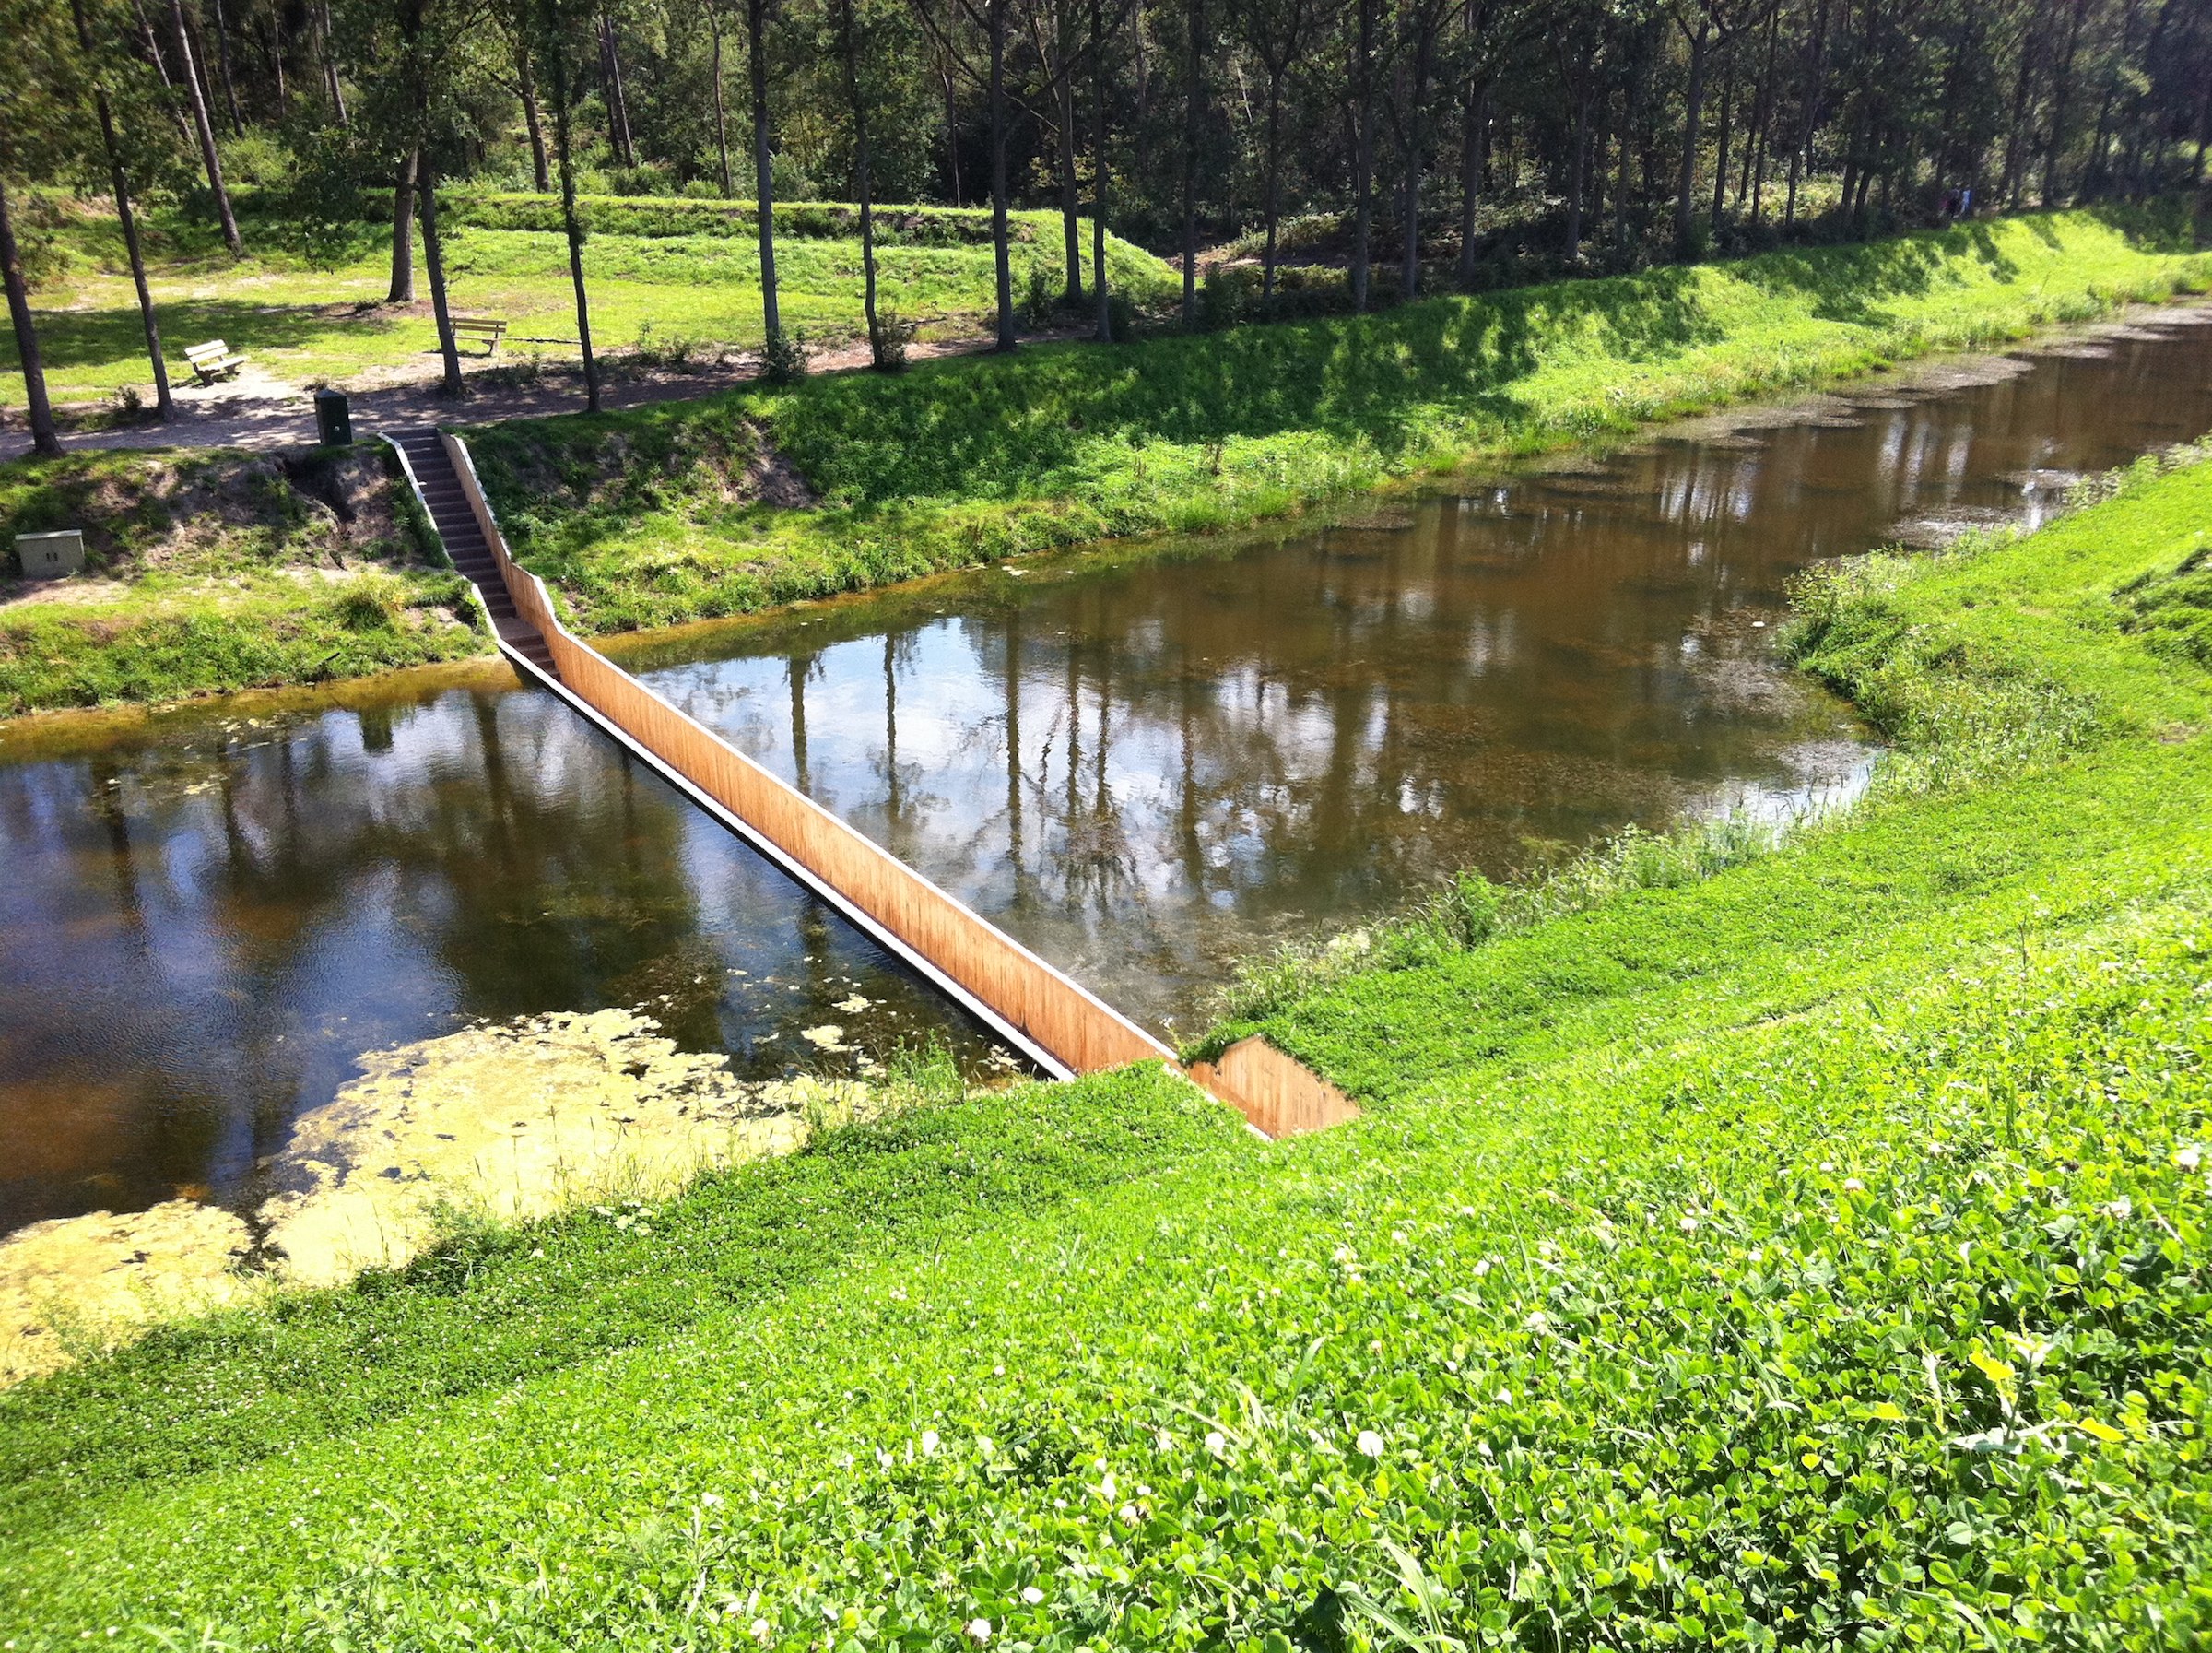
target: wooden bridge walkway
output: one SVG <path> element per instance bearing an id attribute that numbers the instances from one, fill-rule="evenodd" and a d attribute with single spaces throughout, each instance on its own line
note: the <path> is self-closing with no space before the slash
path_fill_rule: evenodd
<path id="1" fill-rule="evenodd" d="M 801 883 L 924 975 L 1046 1072 L 1060 1079 L 1150 1059 L 1176 1065 L 1175 1054 L 1144 1030 L 828 811 L 649 690 L 563 627 L 540 580 L 512 561 L 461 439 L 431 428 L 387 436 L 455 567 L 477 587 L 501 648 L 523 676 L 559 695 Z M 1263 1042 L 1253 1038 L 1190 1074 L 1269 1137 L 1334 1124 L 1358 1111 L 1340 1091 Z"/>

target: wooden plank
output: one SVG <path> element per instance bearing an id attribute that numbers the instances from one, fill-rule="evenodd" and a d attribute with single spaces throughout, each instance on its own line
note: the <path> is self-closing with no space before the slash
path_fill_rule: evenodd
<path id="1" fill-rule="evenodd" d="M 1240 1108 L 1254 1128 L 1271 1139 L 1329 1128 L 1358 1116 L 1359 1108 L 1339 1089 L 1255 1034 L 1230 1045 L 1217 1064 L 1194 1064 L 1190 1073 L 1194 1081 Z"/>
<path id="2" fill-rule="evenodd" d="M 518 613 L 543 636 L 560 679 L 554 687 L 631 741 L 696 794 L 724 809 L 739 828 L 850 914 L 856 914 L 930 975 L 1065 1072 L 1090 1072 L 1152 1059 L 1176 1066 L 1169 1047 L 829 811 L 758 764 L 571 633 L 560 622 L 544 584 L 512 561 L 460 438 L 440 432 L 464 492 Z M 1259 1039 L 1247 1039 L 1190 1076 L 1244 1113 L 1255 1128 L 1270 1137 L 1324 1128 L 1359 1113 L 1341 1091 Z"/>

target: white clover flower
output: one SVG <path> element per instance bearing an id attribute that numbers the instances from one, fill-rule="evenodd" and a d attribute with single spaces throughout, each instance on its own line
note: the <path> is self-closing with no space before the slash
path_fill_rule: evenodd
<path id="1" fill-rule="evenodd" d="M 1754 1265 L 1760 1264 L 1763 1260 L 1763 1248 L 1753 1248 L 1747 1255 L 1747 1261 Z"/>
<path id="2" fill-rule="evenodd" d="M 1109 1471 L 1102 1476 L 1100 1491 L 1102 1497 L 1110 1501 L 1115 1496 L 1117 1490 L 1117 1482 L 1115 1477 Z"/>
<path id="3" fill-rule="evenodd" d="M 1040 1605 L 1044 1600 L 1044 1592 L 1034 1585 L 1024 1588 L 1020 1593 L 1020 1597 L 1024 1603 L 1032 1606 Z"/>
<path id="4" fill-rule="evenodd" d="M 1819 1164 L 1819 1169 L 1822 1174 L 1831 1174 L 1835 1168 L 1834 1162 L 1823 1160 Z"/>
<path id="5" fill-rule="evenodd" d="M 1849 1177 L 1843 1180 L 1842 1187 L 1845 1191 L 1862 1191 L 1865 1186 L 1861 1179 L 1854 1177 Z"/>
<path id="6" fill-rule="evenodd" d="M 2202 1150 L 2195 1144 L 2183 1146 L 2173 1155 L 2174 1163 L 2181 1169 L 2191 1171 L 2197 1169 L 2203 1159 Z"/>
<path id="7" fill-rule="evenodd" d="M 724 1498 L 721 1494 L 712 1492 L 707 1492 L 701 1495 L 701 1504 L 708 1506 L 719 1506 L 724 1503 Z"/>
<path id="8" fill-rule="evenodd" d="M 922 1453 L 925 1456 L 934 1455 L 938 1449 L 941 1443 L 938 1434 L 934 1429 L 924 1429 L 920 1437 L 920 1446 Z"/>
<path id="9" fill-rule="evenodd" d="M 1686 1233 L 1695 1232 L 1699 1225 L 1698 1220 L 1693 1216 L 1686 1215 L 1678 1219 L 1677 1225 L 1680 1231 Z"/>
<path id="10" fill-rule="evenodd" d="M 988 1457 L 993 1454 L 995 1449 L 994 1441 L 988 1435 L 978 1435 L 977 1440 L 978 1449 L 983 1456 Z"/>
<path id="11" fill-rule="evenodd" d="M 1138 1510 L 1132 1505 L 1124 1504 L 1117 1512 L 1119 1518 L 1126 1523 L 1135 1524 L 1138 1518 Z"/>
<path id="12" fill-rule="evenodd" d="M 1474 1265 L 1473 1273 L 1477 1279 L 1488 1275 L 1492 1266 L 1491 1260 L 1487 1257 L 1480 1259 Z"/>
<path id="13" fill-rule="evenodd" d="M 1156 1441 L 1157 1448 L 1162 1452 L 1171 1451 L 1174 1447 L 1175 1442 L 1169 1431 L 1162 1429 L 1157 1433 Z"/>
<path id="14" fill-rule="evenodd" d="M 1359 1433 L 1355 1443 L 1359 1453 L 1371 1459 L 1379 1459 L 1384 1449 L 1383 1438 L 1377 1431 L 1366 1430 Z"/>
<path id="15" fill-rule="evenodd" d="M 763 1618 L 756 1618 L 751 1622 L 749 1632 L 755 1640 L 764 1643 L 769 1640 L 771 1633 L 769 1622 Z"/>
<path id="16" fill-rule="evenodd" d="M 2120 1220 L 2124 1220 L 2132 1215 L 2132 1201 L 2126 1197 L 2123 1196 L 2100 1207 L 2100 1213 Z"/>
<path id="17" fill-rule="evenodd" d="M 969 1622 L 963 1628 L 967 1636 L 980 1646 L 988 1642 L 992 1635 L 992 1625 L 987 1619 L 978 1617 Z"/>
<path id="18" fill-rule="evenodd" d="M 1226 1450 L 1227 1444 L 1225 1435 L 1218 1430 L 1209 1432 L 1205 1438 L 1205 1446 L 1209 1453 L 1217 1457 L 1223 1456 Z"/>
<path id="19" fill-rule="evenodd" d="M 895 1461 L 892 1455 L 887 1450 L 877 1447 L 875 1454 L 877 1461 L 879 1467 L 887 1469 L 891 1468 Z"/>

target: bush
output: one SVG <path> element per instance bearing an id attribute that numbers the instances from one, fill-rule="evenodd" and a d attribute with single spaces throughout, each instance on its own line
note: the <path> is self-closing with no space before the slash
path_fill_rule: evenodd
<path id="1" fill-rule="evenodd" d="M 1199 291 L 1198 325 L 1206 332 L 1224 331 L 1251 313 L 1261 280 L 1250 267 L 1237 266 L 1216 266 L 1206 272 Z"/>
<path id="2" fill-rule="evenodd" d="M 873 368 L 882 372 L 902 372 L 908 364 L 908 350 L 918 331 L 918 324 L 900 316 L 895 310 L 878 308 L 870 339 Z"/>
<path id="3" fill-rule="evenodd" d="M 768 384 L 780 385 L 793 384 L 804 378 L 809 371 L 811 351 L 802 331 L 786 329 L 771 336 L 762 351 L 761 378 Z"/>

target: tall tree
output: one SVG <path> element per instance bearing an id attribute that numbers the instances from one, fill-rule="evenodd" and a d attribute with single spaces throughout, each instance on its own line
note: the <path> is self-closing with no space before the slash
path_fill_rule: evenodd
<path id="1" fill-rule="evenodd" d="M 1354 311 L 1364 313 L 1369 309 L 1372 219 L 1372 183 L 1374 154 L 1375 100 L 1374 86 L 1376 37 L 1382 0 L 1355 0 L 1357 21 L 1351 72 L 1354 137 L 1354 239 L 1349 275 Z"/>
<path id="2" fill-rule="evenodd" d="M 81 56 L 80 71 L 91 89 L 104 158 L 132 276 L 155 387 L 157 413 L 164 422 L 173 418 L 175 409 L 156 311 L 152 301 L 124 145 L 109 88 L 109 67 L 112 58 L 92 27 L 87 0 L 71 0 L 71 15 Z"/>
<path id="3" fill-rule="evenodd" d="M 41 348 L 29 301 L 29 289 L 15 232 L 4 171 L 0 171 L 0 282 L 4 282 L 10 320 L 18 348 L 19 371 L 24 383 L 34 452 L 43 456 L 59 456 L 63 452 L 50 402 Z"/>
<path id="4" fill-rule="evenodd" d="M 864 285 L 864 316 L 874 367 L 885 370 L 896 365 L 890 341 L 880 325 L 877 311 L 877 280 L 871 171 L 872 160 L 867 115 L 872 88 L 863 88 L 861 25 L 855 12 L 862 0 L 838 0 L 839 44 L 853 130 L 853 170 L 862 242 Z"/>
<path id="5" fill-rule="evenodd" d="M 997 304 L 995 348 L 1002 353 L 1016 348 L 1013 309 L 1008 215 L 1007 140 L 1005 77 L 1006 0 L 988 0 L 990 143 L 993 203 L 993 231 Z"/>
<path id="6" fill-rule="evenodd" d="M 170 0 L 170 12 L 180 65 L 208 185 L 216 206 L 225 242 L 233 257 L 243 256 L 242 243 L 224 179 L 221 161 L 203 86 L 194 62 L 182 0 Z"/>
<path id="7" fill-rule="evenodd" d="M 1112 316 L 1106 255 L 1110 168 L 1107 152 L 1108 113 L 1108 71 L 1103 0 L 1089 0 L 1089 58 L 1092 74 L 1092 162 L 1094 173 L 1093 229 L 1094 290 L 1096 305 L 1096 337 L 1100 343 L 1112 341 Z"/>
<path id="8" fill-rule="evenodd" d="M 1265 76 L 1263 157 L 1263 299 L 1271 300 L 1275 290 L 1281 207 L 1283 103 L 1286 80 L 1307 49 L 1310 37 L 1323 23 L 1324 0 L 1240 0 L 1234 13 L 1241 43 L 1259 60 Z"/>
<path id="9" fill-rule="evenodd" d="M 600 383 L 591 333 L 589 303 L 582 258 L 584 233 L 578 207 L 574 162 L 573 123 L 577 87 L 571 51 L 572 31 L 578 20 L 568 0 L 535 0 L 533 54 L 546 65 L 549 76 L 555 137 L 555 155 L 560 188 L 563 230 L 568 254 L 588 409 L 595 413 L 600 407 Z"/>
<path id="10" fill-rule="evenodd" d="M 765 336 L 771 351 L 780 345 L 782 335 L 775 260 L 774 200 L 770 127 L 767 27 L 771 0 L 747 0 L 759 251 Z"/>
<path id="11" fill-rule="evenodd" d="M 1183 140 L 1182 149 L 1182 318 L 1186 329 L 1195 325 L 1197 241 L 1197 159 L 1205 113 L 1205 74 L 1203 0 L 1185 0 L 1187 30 Z"/>

